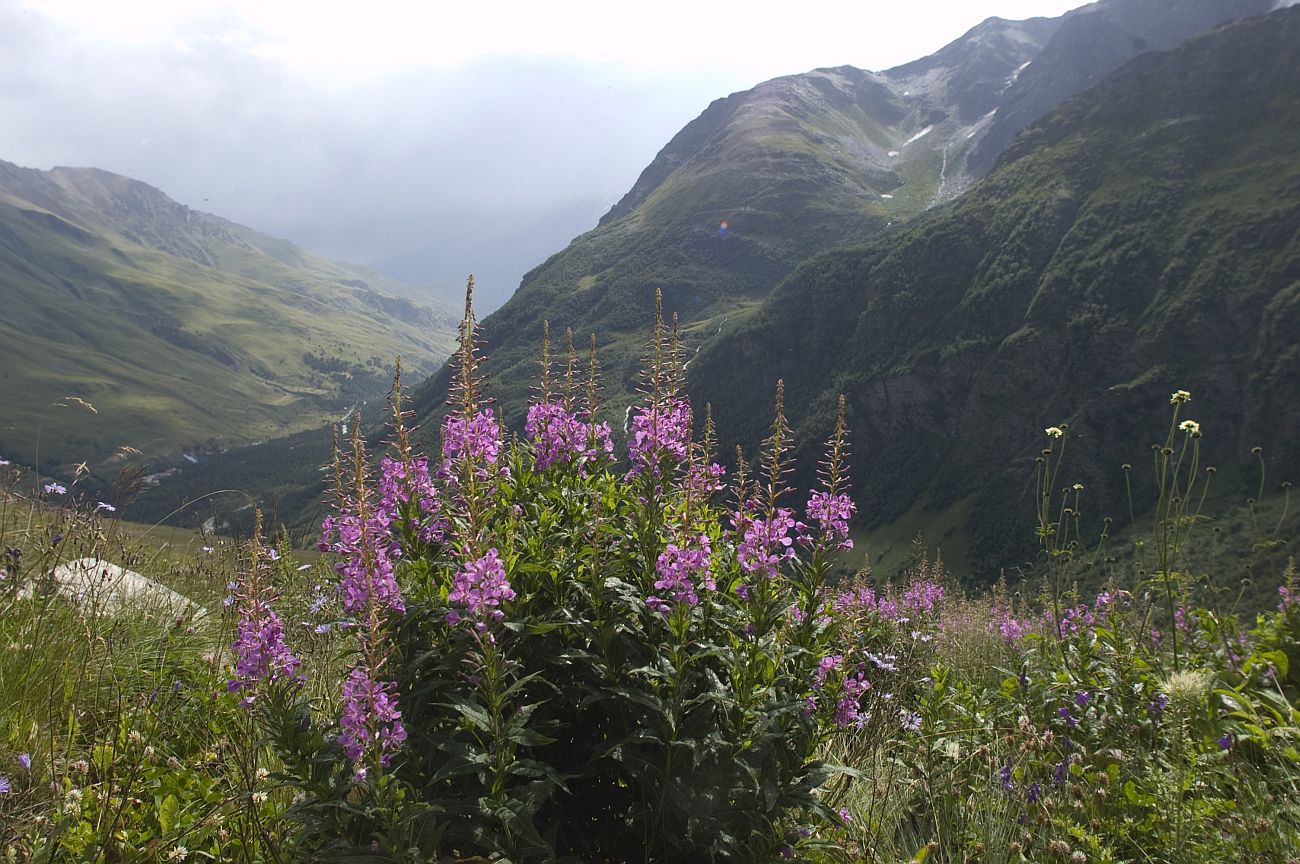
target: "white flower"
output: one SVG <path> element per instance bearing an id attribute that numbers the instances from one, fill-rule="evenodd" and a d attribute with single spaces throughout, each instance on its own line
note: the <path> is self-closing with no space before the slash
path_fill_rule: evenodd
<path id="1" fill-rule="evenodd" d="M 61 495 L 66 494 L 68 488 L 56 482 L 52 482 L 44 485 L 44 491 L 48 494 L 52 494 Z"/>
<path id="2" fill-rule="evenodd" d="M 1053 427 L 1048 427 L 1044 430 L 1046 435 L 1051 438 L 1062 438 L 1064 433 L 1060 427 L 1052 426 Z"/>
<path id="3" fill-rule="evenodd" d="M 1200 433 L 1200 427 L 1198 422 L 1190 419 L 1182 421 L 1179 425 L 1179 429 L 1184 432 L 1197 437 Z"/>
<path id="4" fill-rule="evenodd" d="M 1191 399 L 1191 394 L 1185 390 L 1178 390 L 1171 395 L 1170 400 L 1170 404 L 1177 404 L 1189 402 Z"/>
<path id="5" fill-rule="evenodd" d="M 186 860 L 188 856 L 188 849 L 184 846 L 177 845 L 167 853 L 168 860 L 177 862 Z"/>

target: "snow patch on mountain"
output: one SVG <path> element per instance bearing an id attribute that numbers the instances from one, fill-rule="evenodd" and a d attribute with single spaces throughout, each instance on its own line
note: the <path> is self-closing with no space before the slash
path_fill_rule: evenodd
<path id="1" fill-rule="evenodd" d="M 927 135 L 934 129 L 934 125 L 928 125 L 910 138 L 901 146 L 905 147 Z"/>

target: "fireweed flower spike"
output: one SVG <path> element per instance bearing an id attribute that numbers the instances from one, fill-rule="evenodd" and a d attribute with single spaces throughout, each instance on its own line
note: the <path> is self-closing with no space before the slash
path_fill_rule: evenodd
<path id="1" fill-rule="evenodd" d="M 413 535 L 422 543 L 439 543 L 443 541 L 447 525 L 442 513 L 442 505 L 430 474 L 427 457 L 413 455 L 405 422 L 410 413 L 403 410 L 401 358 L 398 356 L 390 398 L 393 415 L 393 445 L 397 457 L 386 456 L 381 460 L 377 510 L 379 519 L 402 533 Z"/>
<path id="2" fill-rule="evenodd" d="M 386 511 L 371 506 L 365 455 L 357 421 L 353 436 L 353 485 L 349 509 L 340 514 L 339 543 L 350 557 L 340 565 L 344 611 L 354 616 L 359 650 L 344 682 L 339 741 L 350 759 L 357 763 L 357 779 L 367 776 L 365 763 L 379 767 L 386 766 L 406 738 L 395 693 L 395 684 L 379 677 L 387 660 L 384 629 L 387 615 L 405 613 L 405 605 L 394 572 L 394 562 L 400 555 L 400 547 L 392 538 Z"/>
<path id="3" fill-rule="evenodd" d="M 335 567 L 340 576 L 339 588 L 345 612 L 356 617 L 367 611 L 373 598 L 379 609 L 401 613 L 406 610 L 394 573 L 394 565 L 402 550 L 390 531 L 392 510 L 372 503 L 365 450 L 359 431 L 361 423 L 358 416 L 353 429 L 353 466 L 352 488 L 344 497 L 337 515 L 326 518 L 323 524 L 323 538 L 320 548 L 344 557 Z"/>
<path id="4" fill-rule="evenodd" d="M 493 547 L 480 558 L 469 562 L 455 575 L 448 598 L 449 603 L 460 608 L 448 612 L 448 622 L 455 624 L 466 618 L 473 621 L 477 629 L 484 630 L 488 620 L 503 620 L 504 614 L 500 608 L 503 601 L 513 600 L 516 596 L 510 585 L 498 551 Z"/>
<path id="5" fill-rule="evenodd" d="M 820 541 L 829 547 L 850 551 L 854 543 L 848 537 L 849 523 L 857 508 L 849 495 L 845 463 L 847 455 L 845 398 L 841 395 L 839 399 L 836 428 L 826 444 L 827 453 L 818 472 L 822 487 L 811 494 L 806 509 L 809 520 L 820 528 Z"/>
<path id="6" fill-rule="evenodd" d="M 262 519 L 260 510 L 255 512 L 255 524 L 248 571 L 238 582 L 233 583 L 231 600 L 241 614 L 232 648 L 235 659 L 234 675 L 227 684 L 228 692 L 243 691 L 246 695 L 242 701 L 246 707 L 252 704 L 261 685 L 293 678 L 300 663 L 284 641 L 284 627 L 271 606 L 276 594 L 269 584 L 269 562 L 265 561 L 260 540 Z"/>

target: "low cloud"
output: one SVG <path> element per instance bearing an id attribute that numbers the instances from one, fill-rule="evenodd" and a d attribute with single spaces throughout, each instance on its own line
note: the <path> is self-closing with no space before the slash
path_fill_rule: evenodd
<path id="1" fill-rule="evenodd" d="M 612 66 L 539 58 L 486 57 L 448 68 L 401 71 L 347 85 L 315 81 L 257 53 L 257 37 L 230 24 L 206 34 L 178 37 L 164 47 L 145 48 L 79 41 L 38 16 L 0 7 L 0 159 L 34 167 L 91 165 L 141 179 L 183 202 L 338 258 L 383 267 L 410 281 L 456 286 L 471 269 L 479 274 L 485 306 L 502 303 L 525 272 L 587 228 L 625 191 L 666 140 L 708 104 L 701 88 L 668 87 L 662 77 L 646 81 Z"/>

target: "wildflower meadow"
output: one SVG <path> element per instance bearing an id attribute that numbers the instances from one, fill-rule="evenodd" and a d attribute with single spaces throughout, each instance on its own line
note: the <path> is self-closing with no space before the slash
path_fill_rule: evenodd
<path id="1" fill-rule="evenodd" d="M 1077 515 L 1084 489 L 1063 485 L 1067 427 L 1046 427 L 1036 492 L 1040 567 L 1019 583 L 968 594 L 938 560 L 920 554 L 902 579 L 875 580 L 849 534 L 854 515 L 843 399 L 812 489 L 789 488 L 791 440 L 780 383 L 762 452 L 721 459 L 710 413 L 686 399 L 676 327 L 658 314 L 641 381 L 642 398 L 621 430 L 604 421 L 597 354 L 556 356 L 543 336 L 539 382 L 521 434 L 509 434 L 493 410 L 472 305 L 466 300 L 454 390 L 435 453 L 415 448 L 398 369 L 382 451 L 359 431 L 336 445 L 328 515 L 317 550 L 296 550 L 260 525 L 243 543 L 187 549 L 164 561 L 117 523 L 113 503 L 80 500 L 76 484 L 35 487 L 7 464 L 0 517 L 4 552 L 0 599 L 0 840 L 6 861 L 771 862 L 1289 862 L 1300 858 L 1300 611 L 1294 567 L 1277 574 L 1276 604 L 1255 616 L 1198 604 L 1184 556 L 1198 522 L 1200 424 L 1186 416 L 1191 392 L 1173 394 L 1170 427 L 1155 460 L 1158 496 L 1140 573 L 1088 553 Z M 111 617 L 53 589 L 55 565 L 82 556 L 125 557 L 195 602 L 182 613 L 140 605 Z"/>

